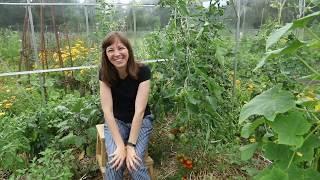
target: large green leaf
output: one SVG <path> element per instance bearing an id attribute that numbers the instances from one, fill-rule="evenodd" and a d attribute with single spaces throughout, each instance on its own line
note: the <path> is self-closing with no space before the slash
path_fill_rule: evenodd
<path id="1" fill-rule="evenodd" d="M 316 135 L 311 135 L 303 144 L 301 148 L 296 151 L 300 154 L 297 156 L 296 157 L 296 161 L 300 162 L 305 161 L 312 161 L 314 157 L 315 149 L 316 148 L 320 147 L 320 141 L 319 137 L 315 136 Z"/>
<path id="2" fill-rule="evenodd" d="M 320 11 L 318 11 L 301 18 L 294 21 L 293 22 L 293 27 L 296 28 L 302 28 L 306 26 L 306 24 L 308 24 L 310 20 L 314 19 L 315 17 L 320 15 Z"/>
<path id="3" fill-rule="evenodd" d="M 288 171 L 289 179 L 292 180 L 319 180 L 320 178 L 320 173 L 310 168 L 309 169 L 305 169 L 299 168 L 292 164 Z"/>
<path id="4" fill-rule="evenodd" d="M 224 59 L 225 55 L 224 48 L 222 48 L 218 46 L 216 49 L 216 51 L 215 56 L 219 63 L 222 67 L 224 66 L 225 58 Z"/>
<path id="5" fill-rule="evenodd" d="M 280 114 L 275 120 L 275 121 L 270 123 L 271 126 L 274 131 L 278 134 L 279 144 L 292 145 L 298 147 L 302 145 L 304 140 L 303 135 L 307 133 L 309 130 L 311 126 L 311 124 L 307 121 L 302 112 L 290 111 L 292 112 L 290 112 L 286 114 Z"/>
<path id="6" fill-rule="evenodd" d="M 258 148 L 258 143 L 253 143 L 255 144 L 250 144 L 240 147 L 241 155 L 241 160 L 249 160 L 253 155 L 256 150 L 257 146 Z"/>
<path id="7" fill-rule="evenodd" d="M 266 50 L 267 50 L 281 38 L 284 34 L 290 30 L 291 26 L 292 28 L 293 23 L 287 23 L 286 25 L 278 29 L 270 35 L 266 42 Z"/>
<path id="8" fill-rule="evenodd" d="M 278 113 L 283 113 L 288 111 L 294 107 L 295 107 L 295 104 L 294 97 L 290 92 L 282 90 L 280 86 L 275 86 L 252 99 L 252 100 L 243 106 L 241 111 L 240 114 L 239 123 L 241 123 L 246 120 L 246 119 L 252 115 L 261 115 L 265 116 L 266 120 L 273 121 Z"/>
<path id="9" fill-rule="evenodd" d="M 307 44 L 307 47 L 311 48 L 320 49 L 320 41 L 318 40 L 313 40 Z"/>
<path id="10" fill-rule="evenodd" d="M 259 180 L 288 180 L 289 178 L 287 173 L 281 169 L 276 167 L 271 168 L 273 169 L 266 169 L 256 176 L 255 175 L 254 179 Z"/>
<path id="11" fill-rule="evenodd" d="M 303 28 L 311 20 L 317 16 L 319 16 L 320 15 L 320 11 L 318 11 L 301 18 L 293 21 L 293 23 L 288 23 L 284 26 L 280 28 L 275 31 L 268 37 L 266 45 L 266 50 L 267 50 L 274 44 L 287 32 L 291 29 L 294 28 Z"/>
<path id="12" fill-rule="evenodd" d="M 305 43 L 302 42 L 296 39 L 297 40 L 290 41 L 286 47 L 278 49 L 273 51 L 269 51 L 265 53 L 265 55 L 258 64 L 253 71 L 255 71 L 263 66 L 268 59 L 274 58 L 282 55 L 289 54 L 295 51 L 305 44 Z"/>
<path id="13" fill-rule="evenodd" d="M 279 162 L 280 161 L 285 162 L 289 162 L 289 160 L 292 155 L 293 151 L 289 149 L 291 148 L 290 147 L 286 145 L 277 144 L 270 142 L 269 142 L 262 146 L 264 153 L 265 157 L 271 160 Z"/>
<path id="14" fill-rule="evenodd" d="M 246 123 L 242 128 L 241 131 L 241 136 L 245 138 L 248 138 L 254 131 L 255 133 L 255 129 L 265 122 L 265 119 L 264 118 L 260 118 L 256 120 L 255 121 Z"/>

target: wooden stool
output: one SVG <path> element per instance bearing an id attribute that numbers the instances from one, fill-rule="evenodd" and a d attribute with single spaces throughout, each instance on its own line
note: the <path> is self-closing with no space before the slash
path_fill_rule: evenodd
<path id="1" fill-rule="evenodd" d="M 104 180 L 105 180 L 106 162 L 107 158 L 105 145 L 104 128 L 104 124 L 98 124 L 97 126 L 96 124 L 97 134 L 96 153 L 96 158 L 98 162 L 98 164 Z M 146 152 L 144 160 L 145 165 L 147 168 L 150 176 L 152 180 L 154 180 L 153 165 L 154 164 L 153 160 L 148 154 L 148 152 Z"/>

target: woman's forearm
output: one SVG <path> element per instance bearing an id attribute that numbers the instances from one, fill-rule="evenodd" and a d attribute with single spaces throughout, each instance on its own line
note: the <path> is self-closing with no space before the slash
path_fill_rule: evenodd
<path id="1" fill-rule="evenodd" d="M 131 127 L 131 129 L 129 137 L 128 142 L 136 144 L 138 137 L 141 127 L 142 121 L 143 121 L 144 111 L 136 111 L 134 115 Z"/>
<path id="2" fill-rule="evenodd" d="M 118 125 L 117 126 L 116 120 L 112 114 L 108 113 L 104 113 L 105 115 L 105 120 L 110 131 L 113 139 L 114 140 L 116 145 L 118 146 L 116 147 L 124 147 L 124 143 L 121 136 Z"/>

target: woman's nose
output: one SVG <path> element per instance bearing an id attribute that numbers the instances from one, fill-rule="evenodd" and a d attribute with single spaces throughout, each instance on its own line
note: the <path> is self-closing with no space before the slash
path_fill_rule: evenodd
<path id="1" fill-rule="evenodd" d="M 120 55 L 120 51 L 118 50 L 114 50 L 114 56 L 116 56 Z"/>

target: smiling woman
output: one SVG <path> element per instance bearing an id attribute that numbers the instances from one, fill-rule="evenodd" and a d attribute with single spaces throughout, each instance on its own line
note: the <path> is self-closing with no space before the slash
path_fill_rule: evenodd
<path id="1" fill-rule="evenodd" d="M 149 68 L 145 65 L 136 63 L 134 59 L 133 51 L 129 40 L 119 32 L 111 32 L 102 43 L 101 67 L 99 72 L 100 88 L 100 98 L 105 120 L 104 134 L 106 147 L 109 161 L 106 166 L 106 179 L 123 179 L 123 173 L 126 166 L 133 179 L 141 179 L 150 180 L 148 172 L 143 160 L 151 133 L 153 117 L 147 104 L 150 87 L 150 83 L 151 73 Z"/>
<path id="2" fill-rule="evenodd" d="M 106 54 L 111 64 L 120 72 L 119 74 L 121 79 L 122 79 L 126 76 L 127 76 L 126 70 L 126 66 L 128 61 L 129 53 L 128 55 L 128 50 L 124 44 L 119 40 L 116 40 L 114 43 L 106 48 Z"/>

